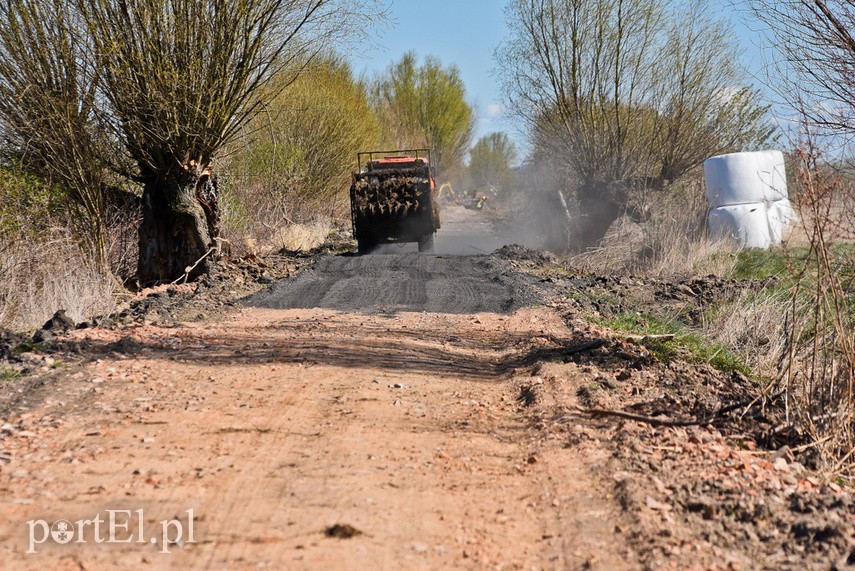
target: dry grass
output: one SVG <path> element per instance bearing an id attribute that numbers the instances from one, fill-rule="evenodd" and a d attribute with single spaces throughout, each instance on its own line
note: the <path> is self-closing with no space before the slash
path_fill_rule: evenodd
<path id="1" fill-rule="evenodd" d="M 68 316 L 77 322 L 112 312 L 114 305 L 113 294 L 116 288 L 116 282 L 112 275 L 97 271 L 91 261 L 82 253 L 67 230 L 56 229 L 39 238 L 23 239 L 19 236 L 0 236 L 0 327 L 16 330 L 31 330 L 39 327 L 59 309 L 65 309 Z"/>
<path id="2" fill-rule="evenodd" d="M 309 224 L 294 224 L 280 228 L 273 236 L 272 243 L 273 248 L 277 250 L 302 251 L 308 251 L 323 244 L 329 234 L 332 227 L 330 220 L 317 220 L 313 223 Z"/>
<path id="3" fill-rule="evenodd" d="M 570 261 L 571 265 L 594 273 L 605 274 L 627 274 L 663 278 L 688 275 L 729 275 L 736 265 L 735 247 L 730 240 L 712 240 L 707 237 L 706 224 L 708 209 L 700 182 L 696 181 L 683 188 L 667 192 L 659 192 L 645 198 L 645 222 L 635 222 L 627 216 L 621 217 L 609 231 L 599 248 L 574 256 Z"/>
<path id="4" fill-rule="evenodd" d="M 226 241 L 231 255 L 238 256 L 250 253 L 261 254 L 282 250 L 305 251 L 322 244 L 335 224 L 344 220 L 347 209 L 344 195 L 340 200 L 320 205 L 314 202 L 301 200 L 288 194 L 281 186 L 273 188 L 258 182 L 237 182 L 225 186 L 221 199 L 222 217 L 222 236 Z"/>
<path id="5" fill-rule="evenodd" d="M 756 374 L 768 378 L 776 378 L 781 373 L 781 356 L 785 353 L 789 337 L 788 321 L 784 318 L 792 306 L 792 298 L 787 292 L 771 288 L 756 292 L 746 292 L 738 299 L 719 308 L 715 315 L 703 328 L 704 335 L 714 342 L 727 347 L 744 361 Z"/>

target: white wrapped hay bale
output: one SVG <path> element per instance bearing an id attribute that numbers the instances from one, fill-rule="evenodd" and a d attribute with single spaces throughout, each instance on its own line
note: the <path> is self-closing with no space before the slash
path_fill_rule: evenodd
<path id="1" fill-rule="evenodd" d="M 769 203 L 767 210 L 768 221 L 772 243 L 777 244 L 782 242 L 784 233 L 792 226 L 798 222 L 798 216 L 789 200 L 787 198 Z"/>
<path id="2" fill-rule="evenodd" d="M 740 247 L 767 249 L 773 243 L 765 203 L 724 206 L 712 209 L 709 215 L 709 227 L 710 235 L 713 239 L 732 238 Z"/>
<path id="3" fill-rule="evenodd" d="M 715 238 L 731 236 L 741 247 L 756 248 L 765 248 L 781 242 L 785 231 L 798 219 L 788 199 L 784 158 L 782 151 L 765 151 L 727 154 L 709 158 L 704 163 L 707 199 L 711 209 L 709 217 L 710 235 Z"/>
<path id="4" fill-rule="evenodd" d="M 759 172 L 766 196 L 765 200 L 772 202 L 776 202 L 785 200 L 789 202 L 787 186 L 784 156 L 781 151 L 770 150 L 759 152 L 764 156 L 759 158 L 764 164 Z"/>
<path id="5" fill-rule="evenodd" d="M 787 198 L 786 180 L 783 154 L 779 151 L 760 151 L 756 152 L 734 153 L 712 157 L 703 162 L 708 202 L 711 208 L 734 205 L 776 201 Z"/>

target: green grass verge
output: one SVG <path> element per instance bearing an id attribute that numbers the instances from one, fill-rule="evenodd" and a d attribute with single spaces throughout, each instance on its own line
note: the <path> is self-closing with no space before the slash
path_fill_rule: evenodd
<path id="1" fill-rule="evenodd" d="M 789 263 L 802 264 L 808 251 L 802 249 L 798 251 L 785 251 L 781 249 L 766 250 L 752 249 L 741 251 L 737 256 L 737 262 L 731 277 L 735 279 L 746 280 L 760 280 L 772 277 L 787 278 L 790 274 Z"/>
<path id="2" fill-rule="evenodd" d="M 749 366 L 737 355 L 724 346 L 710 341 L 702 336 L 691 331 L 688 327 L 676 320 L 665 320 L 650 316 L 627 312 L 618 315 L 613 318 L 595 321 L 601 325 L 617 331 L 639 335 L 673 335 L 674 339 L 668 340 L 647 339 L 642 342 L 662 361 L 667 362 L 675 358 L 681 358 L 692 363 L 706 363 L 718 370 L 725 372 L 737 371 L 747 375 L 753 374 Z"/>
<path id="3" fill-rule="evenodd" d="M 815 252 L 811 252 L 807 247 L 784 249 L 778 248 L 767 251 L 759 250 L 747 250 L 739 253 L 736 268 L 730 277 L 737 279 L 751 279 L 760 280 L 772 277 L 780 278 L 777 283 L 768 287 L 766 291 L 791 298 L 794 291 L 798 291 L 799 298 L 809 305 L 814 303 L 817 274 Z M 833 273 L 837 278 L 843 290 L 850 320 L 855 320 L 855 243 L 834 243 L 829 246 L 829 255 Z M 797 281 L 800 287 L 796 290 Z"/>
<path id="4" fill-rule="evenodd" d="M 777 248 L 766 250 L 753 249 L 740 251 L 737 255 L 737 263 L 730 277 L 737 279 L 765 279 L 771 277 L 777 277 L 787 281 L 792 277 L 793 273 L 801 270 L 807 261 L 808 269 L 814 267 L 815 261 L 807 259 L 811 252 L 807 247 L 798 247 L 789 249 Z M 837 272 L 845 277 L 855 276 L 855 244 L 849 243 L 835 243 L 830 245 L 829 250 L 832 265 L 836 268 Z"/>

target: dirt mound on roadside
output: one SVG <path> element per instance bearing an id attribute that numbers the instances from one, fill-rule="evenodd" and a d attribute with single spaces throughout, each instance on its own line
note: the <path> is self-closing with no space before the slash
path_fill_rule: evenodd
<path id="1" fill-rule="evenodd" d="M 24 336 L 4 329 L 0 328 L 0 367 L 4 361 L 5 362 L 18 360 L 13 350 L 19 345 L 26 340 Z"/>
<path id="2" fill-rule="evenodd" d="M 242 298 L 257 292 L 270 284 L 298 274 L 329 250 L 318 249 L 307 253 L 284 251 L 263 258 L 251 255 L 242 258 L 221 260 L 216 263 L 208 275 L 194 283 L 165 285 L 143 290 L 122 309 L 111 316 L 94 319 L 88 326 L 111 326 L 145 322 L 165 324 L 180 321 L 196 321 L 218 316 L 230 311 Z"/>
<path id="3" fill-rule="evenodd" d="M 502 247 L 493 252 L 493 255 L 504 260 L 512 260 L 518 262 L 532 262 L 543 265 L 555 261 L 551 256 L 541 251 L 533 249 L 517 244 L 510 244 Z"/>

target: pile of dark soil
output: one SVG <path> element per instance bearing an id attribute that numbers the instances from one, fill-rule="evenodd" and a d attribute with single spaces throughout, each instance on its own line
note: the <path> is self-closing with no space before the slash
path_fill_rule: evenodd
<path id="1" fill-rule="evenodd" d="M 144 321 L 162 324 L 180 321 L 198 321 L 221 315 L 235 307 L 241 298 L 251 295 L 279 280 L 296 275 L 306 267 L 311 265 L 319 258 L 340 245 L 330 244 L 305 253 L 283 251 L 263 258 L 252 255 L 237 259 L 218 261 L 207 276 L 195 283 L 164 286 L 144 291 L 139 298 L 129 303 L 126 308 L 109 317 L 95 320 L 95 324 L 101 325 L 137 323 Z"/>
<path id="2" fill-rule="evenodd" d="M 518 267 L 527 263 L 530 267 L 545 269 L 549 264 L 553 264 L 555 260 L 552 256 L 546 253 L 516 244 L 510 244 L 497 249 L 492 255 L 506 261 L 513 267 Z"/>
<path id="3" fill-rule="evenodd" d="M 746 292 L 763 290 L 773 284 L 776 280 L 733 280 L 711 276 L 667 280 L 651 278 L 577 275 L 570 274 L 557 275 L 553 272 L 544 279 L 554 285 L 556 290 L 570 301 L 571 309 L 587 315 L 595 314 L 606 318 L 625 313 L 628 309 L 639 310 L 645 314 L 671 318 L 676 314 L 689 325 L 699 324 L 704 310 L 719 304 L 736 300 Z"/>
<path id="4" fill-rule="evenodd" d="M 0 367 L 3 363 L 18 362 L 20 361 L 15 349 L 27 340 L 25 335 L 0 328 Z"/>

